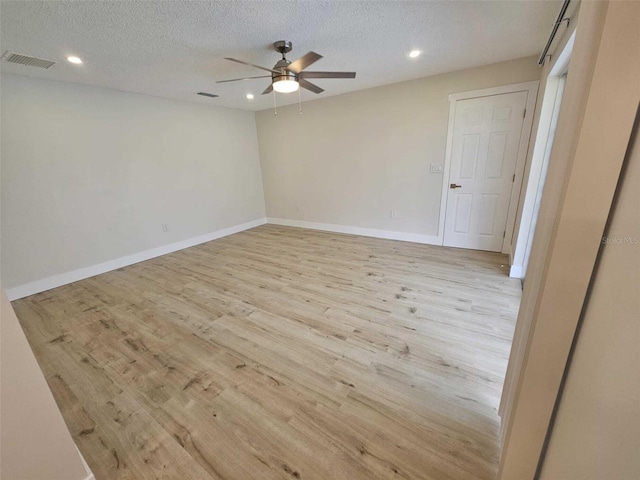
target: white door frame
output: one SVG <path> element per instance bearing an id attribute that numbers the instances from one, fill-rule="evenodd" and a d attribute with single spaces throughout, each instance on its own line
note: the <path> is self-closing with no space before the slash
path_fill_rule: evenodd
<path id="1" fill-rule="evenodd" d="M 444 245 L 444 231 L 452 150 L 456 105 L 458 100 L 462 100 L 524 91 L 527 92 L 526 109 L 518 150 L 516 165 L 515 178 L 510 198 L 505 237 L 502 246 L 502 253 L 510 253 L 511 242 L 513 234 L 517 209 L 518 199 L 520 195 L 528 147 L 533 121 L 539 81 L 527 82 L 471 91 L 449 94 L 450 107 L 444 167 L 439 219 L 438 234 L 438 241 L 440 245 Z"/>
<path id="2" fill-rule="evenodd" d="M 529 252 L 530 252 L 533 240 L 535 217 L 535 205 L 538 198 L 540 184 L 546 180 L 541 174 L 545 161 L 549 157 L 552 146 L 548 144 L 558 90 L 561 77 L 568 69 L 575 39 L 576 30 L 574 30 L 559 55 L 548 76 L 544 89 L 540 111 L 536 136 L 532 143 L 532 154 L 530 164 L 528 181 L 524 194 L 523 205 L 517 239 L 515 245 L 515 249 L 512 253 L 510 273 L 510 277 L 521 279 L 525 278 Z"/>

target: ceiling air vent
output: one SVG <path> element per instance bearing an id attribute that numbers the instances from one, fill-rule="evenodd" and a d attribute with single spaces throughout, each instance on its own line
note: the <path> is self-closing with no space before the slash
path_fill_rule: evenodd
<path id="1" fill-rule="evenodd" d="M 215 98 L 220 97 L 217 95 L 205 92 L 198 92 L 197 95 L 199 95 L 207 97 Z"/>
<path id="2" fill-rule="evenodd" d="M 16 53 L 7 51 L 2 57 L 2 62 L 21 64 L 21 65 L 30 66 L 47 69 L 54 65 L 56 62 Z"/>

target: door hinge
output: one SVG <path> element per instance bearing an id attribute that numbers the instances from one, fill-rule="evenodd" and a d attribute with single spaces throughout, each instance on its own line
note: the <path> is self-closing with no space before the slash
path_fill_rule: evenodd
<path id="1" fill-rule="evenodd" d="M 526 116 L 527 109 L 525 107 L 523 114 L 523 118 L 527 117 Z"/>
<path id="2" fill-rule="evenodd" d="M 503 240 L 506 236 L 506 231 L 504 231 L 503 234 Z"/>
<path id="3" fill-rule="evenodd" d="M 513 175 L 512 182 L 515 182 L 515 178 L 516 176 L 514 173 Z"/>

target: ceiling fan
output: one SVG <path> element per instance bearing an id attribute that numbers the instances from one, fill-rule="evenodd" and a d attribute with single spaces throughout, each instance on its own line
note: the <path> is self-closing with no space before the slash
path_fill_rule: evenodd
<path id="1" fill-rule="evenodd" d="M 270 75 L 242 78 L 219 81 L 215 83 L 222 83 L 261 78 L 271 78 L 271 83 L 261 94 L 266 94 L 270 93 L 274 90 L 280 93 L 286 93 L 295 92 L 301 87 L 318 94 L 325 90 L 308 81 L 308 79 L 325 78 L 355 78 L 356 72 L 333 72 L 303 71 L 308 67 L 323 57 L 315 52 L 309 52 L 294 62 L 289 61 L 285 55 L 292 50 L 292 42 L 283 40 L 274 43 L 274 49 L 278 52 L 282 54 L 282 59 L 277 62 L 273 68 L 266 68 L 243 61 L 227 57 L 224 59 L 246 65 L 270 72 Z"/>

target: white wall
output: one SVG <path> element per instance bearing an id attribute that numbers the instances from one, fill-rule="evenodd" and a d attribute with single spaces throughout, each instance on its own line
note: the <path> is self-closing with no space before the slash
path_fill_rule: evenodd
<path id="1" fill-rule="evenodd" d="M 0 468 L 0 477 L 9 480 L 82 480 L 94 478 L 86 466 L 75 445 L 43 375 L 30 348 L 13 310 L 0 288 L 0 352 L 0 364 L 2 401 L 0 410 L 2 454 Z"/>
<path id="2" fill-rule="evenodd" d="M 1 75 L 1 205 L 2 285 L 7 289 L 248 222 L 265 216 L 254 112 L 216 108 L 99 88 L 12 75 Z M 163 233 L 162 224 L 168 224 L 170 231 Z"/>
<path id="3" fill-rule="evenodd" d="M 314 101 L 303 104 L 303 115 L 298 115 L 298 105 L 279 108 L 277 118 L 271 110 L 257 112 L 256 117 L 264 182 L 267 216 L 272 217 L 437 236 L 443 173 L 429 173 L 430 164 L 444 164 L 449 109 L 448 94 L 540 79 L 540 71 L 534 56 L 487 66 L 380 87 Z M 389 218 L 392 209 L 399 213 L 396 219 Z"/>
<path id="4" fill-rule="evenodd" d="M 640 101 L 640 2 L 581 2 L 572 57 L 539 214 L 503 395 L 502 416 L 503 445 L 499 478 L 506 480 L 526 480 L 534 478 L 579 320 L 582 314 L 602 238 Z M 573 448 L 584 448 L 590 462 L 601 460 L 603 470 L 611 466 L 595 447 L 588 446 L 589 439 L 574 430 Z M 617 343 L 608 341 L 617 335 L 604 328 L 599 338 L 601 350 L 594 350 L 594 355 L 613 355 Z M 601 372 L 585 371 L 597 385 L 616 385 L 617 392 L 609 392 L 620 401 L 630 392 L 616 379 L 609 384 L 597 377 Z M 631 307 L 636 323 L 638 316 L 630 295 L 638 293 L 637 284 L 627 284 L 621 293 L 624 297 L 624 308 Z M 603 320 L 613 328 L 620 310 L 612 304 Z M 637 264 L 630 255 L 620 269 L 637 269 Z M 619 424 L 603 429 L 603 435 L 611 440 Z M 629 324 L 622 335 L 638 339 Z M 608 473 L 594 478 L 618 478 L 610 467 Z M 602 366 L 611 365 L 610 360 L 601 356 Z M 545 478 L 571 479 L 560 474 Z M 622 282 L 628 273 L 618 270 Z M 601 390 L 588 395 L 606 395 Z M 593 420 L 593 409 L 585 420 Z M 584 404 L 583 413 L 591 408 Z M 637 214 L 637 203 L 631 205 Z M 612 401 L 608 407 L 616 409 Z M 617 364 L 614 368 L 627 368 Z"/>
<path id="5" fill-rule="evenodd" d="M 640 478 L 640 378 L 638 371 L 640 363 L 640 324 L 639 320 L 640 304 L 639 287 L 640 281 L 640 219 L 637 208 L 640 203 L 640 135 L 636 134 L 634 149 L 627 160 L 628 167 L 624 175 L 606 235 L 609 242 L 603 248 L 577 340 L 540 478 L 544 480 L 597 480 L 601 479 L 634 480 Z"/>

